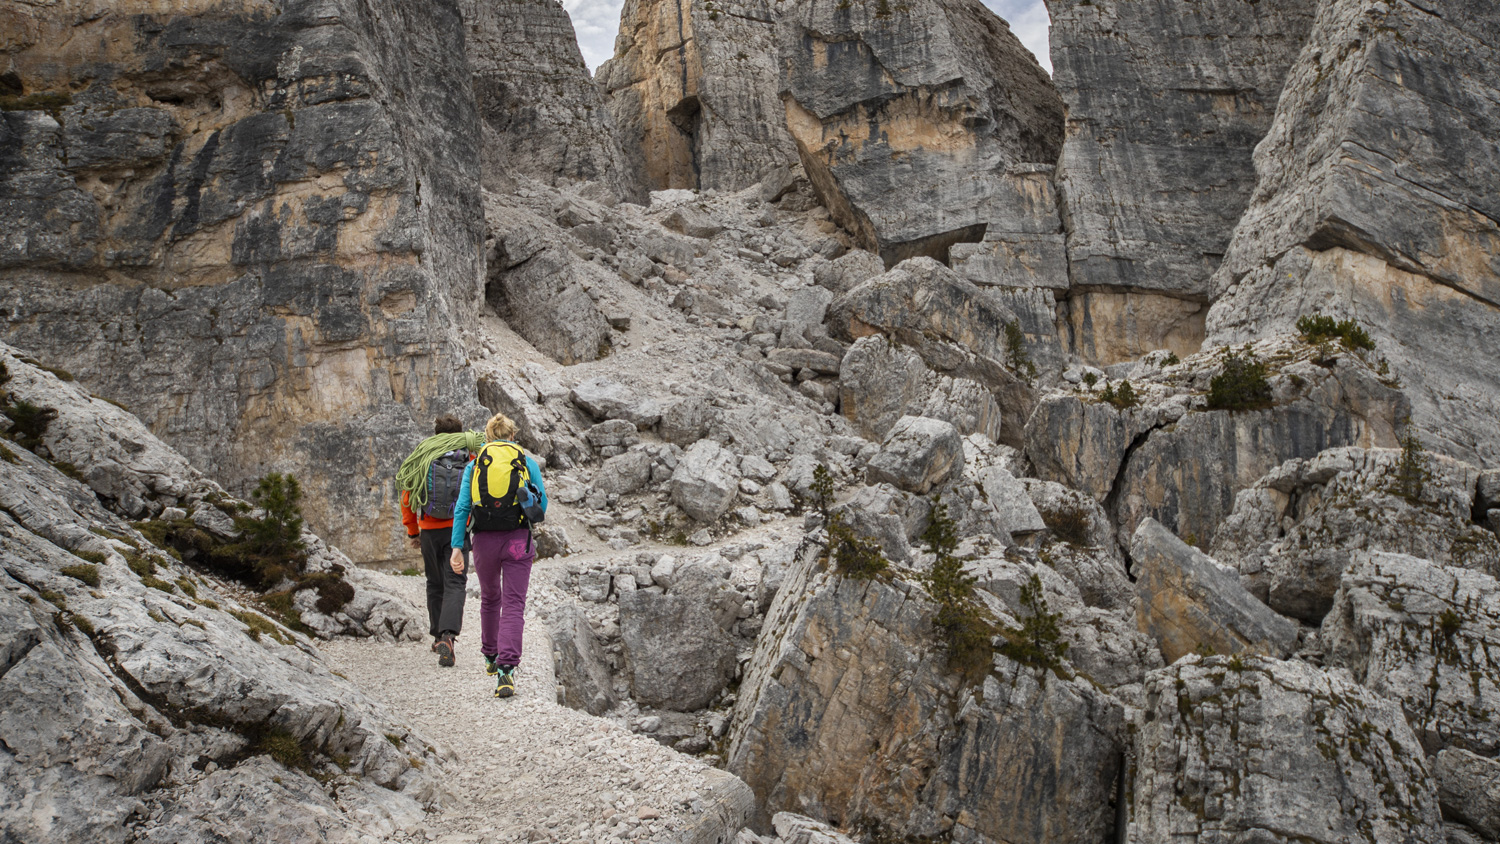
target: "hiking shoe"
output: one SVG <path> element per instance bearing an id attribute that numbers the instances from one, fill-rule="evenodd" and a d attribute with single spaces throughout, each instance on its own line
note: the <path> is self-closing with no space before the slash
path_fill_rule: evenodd
<path id="1" fill-rule="evenodd" d="M 439 642 L 435 644 L 434 649 L 439 654 L 438 664 L 443 667 L 451 667 L 455 665 L 454 644 L 454 639 L 450 636 L 444 636 Z"/>
<path id="2" fill-rule="evenodd" d="M 498 698 L 505 698 L 515 695 L 514 668 L 498 668 L 497 673 L 497 684 L 494 695 Z"/>
<path id="3" fill-rule="evenodd" d="M 496 662 L 496 656 L 486 654 L 484 657 L 486 674 L 492 676 L 496 675 L 498 672 L 498 666 Z"/>

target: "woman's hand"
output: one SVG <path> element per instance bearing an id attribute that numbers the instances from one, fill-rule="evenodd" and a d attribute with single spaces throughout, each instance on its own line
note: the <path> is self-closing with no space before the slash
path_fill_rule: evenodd
<path id="1" fill-rule="evenodd" d="M 455 574 L 463 574 L 465 565 L 462 550 L 455 548 L 451 550 L 450 561 L 450 565 Z"/>

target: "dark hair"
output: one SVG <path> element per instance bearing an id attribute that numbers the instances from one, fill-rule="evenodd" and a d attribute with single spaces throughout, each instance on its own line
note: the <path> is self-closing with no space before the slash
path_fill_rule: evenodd
<path id="1" fill-rule="evenodd" d="M 462 423 L 460 419 L 450 414 L 444 414 L 436 418 L 434 424 L 434 434 L 454 433 L 458 433 L 462 432 Z"/>

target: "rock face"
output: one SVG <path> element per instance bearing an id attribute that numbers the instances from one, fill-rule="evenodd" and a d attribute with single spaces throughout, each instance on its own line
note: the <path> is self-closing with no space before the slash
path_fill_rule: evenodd
<path id="1" fill-rule="evenodd" d="M 736 674 L 736 645 L 720 621 L 726 610 L 731 624 L 740 605 L 721 576 L 709 566 L 697 565 L 676 572 L 666 592 L 653 589 L 627 591 L 620 594 L 620 629 L 635 699 L 644 705 L 680 711 L 690 711 L 706 707 Z"/>
<path id="2" fill-rule="evenodd" d="M 440 759 L 432 745 L 330 670 L 309 640 L 273 621 L 221 583 L 184 566 L 104 505 L 127 513 L 139 491 L 158 503 L 173 490 L 194 520 L 214 527 L 215 501 L 234 504 L 126 413 L 9 356 L 4 412 L 23 417 L 12 401 L 45 402 L 57 412 L 35 452 L 13 442 L 0 450 L 0 666 L 0 838 L 41 843 L 82 841 L 207 841 L 315 831 L 335 841 L 414 825 L 439 792 L 435 775 Z M 91 451 L 99 493 L 60 472 L 85 444 Z M 374 604 L 375 597 L 361 585 L 350 603 Z"/>
<path id="3" fill-rule="evenodd" d="M 623 158 L 612 118 L 584 63 L 569 15 L 559 4 L 545 0 L 460 0 L 459 6 L 467 31 L 465 40 L 476 101 L 483 131 L 482 172 L 487 187 L 499 187 L 506 176 L 525 175 L 550 184 L 562 180 L 600 182 L 617 198 L 641 203 L 646 200 L 646 187 L 637 171 L 622 168 Z"/>
<path id="4" fill-rule="evenodd" d="M 1236 497 L 1234 511 L 1216 535 L 1213 548 L 1217 559 L 1238 569 L 1247 587 L 1275 610 L 1312 623 L 1320 622 L 1330 606 L 1353 550 L 1403 552 L 1439 563 L 1500 575 L 1500 539 L 1473 522 L 1477 469 L 1447 458 L 1433 456 L 1422 459 L 1426 476 L 1419 494 L 1403 495 L 1399 483 L 1400 450 L 1333 449 L 1310 459 L 1288 461 Z"/>
<path id="5" fill-rule="evenodd" d="M 1137 840 L 1316 842 L 1324 844 L 1354 840 L 1444 842 L 1437 800 L 1421 749 L 1397 707 L 1367 690 L 1299 662 L 1282 662 L 1261 657 L 1220 658 L 1191 658 L 1148 676 L 1144 720 L 1136 739 L 1137 757 L 1132 816 Z"/>
<path id="6" fill-rule="evenodd" d="M 708 5 L 679 0 L 626 0 L 614 58 L 599 67 L 597 77 L 620 133 L 625 170 L 642 173 L 650 190 L 685 188 L 736 190 L 755 184 L 768 169 L 796 160 L 796 152 L 786 131 L 785 111 L 777 96 L 778 80 L 772 6 L 765 0 L 725 0 Z"/>
<path id="7" fill-rule="evenodd" d="M 1342 446 L 1394 447 L 1397 431 L 1407 407 L 1404 394 L 1383 382 L 1364 362 L 1345 356 L 1325 368 L 1309 365 L 1287 368 L 1275 388 L 1284 391 L 1273 407 L 1265 410 L 1243 411 L 1214 410 L 1189 413 L 1171 426 L 1154 431 L 1133 450 L 1113 490 L 1116 500 L 1116 516 L 1123 535 L 1134 528 L 1148 514 L 1181 535 L 1209 547 L 1224 518 L 1232 511 L 1235 495 L 1290 457 L 1313 457 L 1325 449 Z"/>
<path id="8" fill-rule="evenodd" d="M 909 415 L 924 416 L 949 422 L 962 434 L 981 433 L 992 440 L 999 440 L 1002 414 L 994 395 L 974 381 L 963 378 L 951 378 L 934 373 L 914 351 L 894 345 L 880 334 L 858 339 L 843 357 L 839 370 L 839 410 L 867 438 L 881 442 L 899 418 Z"/>
<path id="9" fill-rule="evenodd" d="M 989 232 L 1025 235 L 1056 234 L 1060 228 L 1049 177 L 1061 140 L 1062 104 L 1042 69 L 1004 23 L 977 0 L 923 0 L 902 4 L 850 4 L 827 0 L 809 0 L 781 12 L 776 24 L 787 124 L 809 178 L 824 204 L 863 247 L 881 255 L 888 267 L 908 257 L 926 256 L 945 261 L 954 242 L 979 241 Z"/>
<path id="10" fill-rule="evenodd" d="M 1082 680 L 1064 680 L 998 657 L 979 694 L 963 690 L 957 677 L 947 673 L 931 627 L 933 605 L 906 581 L 846 580 L 822 568 L 815 546 L 794 564 L 771 607 L 737 703 L 728 766 L 754 790 L 759 802 L 758 828 L 764 828 L 772 812 L 794 811 L 837 825 L 875 825 L 895 836 L 933 836 L 950 831 L 956 840 L 986 840 L 1074 842 L 1102 840 L 1113 823 L 1121 718 L 1119 705 Z"/>
<path id="11" fill-rule="evenodd" d="M 1208 319 L 1209 341 L 1227 343 L 1290 330 L 1297 317 L 1315 311 L 1360 320 L 1411 393 L 1414 421 L 1431 447 L 1483 467 L 1500 462 L 1500 382 L 1490 359 L 1468 353 L 1500 329 L 1500 222 L 1494 198 L 1500 195 L 1500 154 L 1489 140 L 1500 112 L 1495 65 L 1500 23 L 1492 4 L 1476 0 L 1449 0 L 1438 5 L 1344 0 L 1322 4 L 1306 48 L 1290 73 L 1273 126 L 1256 151 L 1257 188 L 1214 281 L 1220 297 Z"/>
<path id="12" fill-rule="evenodd" d="M 1491 756 L 1500 751 L 1500 718 L 1500 675 L 1491 656 L 1500 633 L 1500 619 L 1494 610 L 1500 586 L 1494 578 L 1477 572 L 1437 565 L 1407 555 L 1378 553 L 1355 553 L 1320 631 L 1330 664 L 1347 667 L 1357 680 L 1377 693 L 1401 702 L 1412 727 L 1430 754 L 1448 745 Z"/>
<path id="13" fill-rule="evenodd" d="M 1295 623 L 1274 613 L 1243 588 L 1233 574 L 1220 569 L 1214 561 L 1178 539 L 1152 519 L 1143 520 L 1132 542 L 1131 553 L 1137 576 L 1136 587 L 1139 600 L 1136 616 L 1141 631 L 1156 639 L 1168 663 L 1206 647 L 1220 654 L 1261 653 L 1280 658 L 1287 656 L 1297 644 L 1297 629 Z"/>
<path id="14" fill-rule="evenodd" d="M 559 703 L 597 715 L 602 714 L 616 704 L 606 661 L 586 615 L 575 606 L 567 606 L 560 612 L 551 629 L 554 665 L 557 675 Z"/>
<path id="15" fill-rule="evenodd" d="M 1210 280 L 1256 185 L 1251 152 L 1270 127 L 1283 82 L 1306 37 L 1318 4 L 1312 0 L 1206 0 L 1147 0 L 1124 3 L 1048 0 L 1054 78 L 1067 108 L 1067 128 L 1056 179 L 1067 219 L 1068 270 L 1073 291 L 1068 303 L 1075 351 L 1103 365 L 1131 359 L 1154 349 L 1169 348 L 1184 358 L 1203 341 L 1205 307 L 1213 292 Z"/>
<path id="16" fill-rule="evenodd" d="M 1482 757 L 1465 750 L 1449 748 L 1441 751 L 1434 756 L 1432 762 L 1433 772 L 1438 784 L 1438 796 L 1445 815 L 1462 822 L 1479 835 L 1488 840 L 1500 839 L 1500 764 L 1495 759 Z"/>
<path id="17" fill-rule="evenodd" d="M 483 230 L 478 201 L 479 136 L 470 88 L 449 81 L 466 76 L 461 23 L 455 3 L 254 2 L 227 7 L 130 2 L 103 8 L 72 1 L 7 11 L 10 67 L 35 110 L 5 111 L 0 123 L 0 218 L 10 234 L 0 248 L 0 299 L 7 314 L 3 338 L 69 371 L 94 391 L 125 403 L 195 464 L 242 492 L 268 470 L 292 471 L 304 480 L 310 524 L 359 559 L 386 558 L 400 535 L 390 484 L 368 484 L 365 478 L 390 474 L 437 412 L 481 416 L 454 332 L 458 310 L 477 304 Z"/>

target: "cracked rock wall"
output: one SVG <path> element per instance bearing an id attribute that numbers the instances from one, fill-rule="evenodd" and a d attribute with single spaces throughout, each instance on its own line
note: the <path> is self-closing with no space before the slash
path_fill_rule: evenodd
<path id="1" fill-rule="evenodd" d="M 1076 352 L 1107 365 L 1167 347 L 1181 355 L 1195 351 L 1203 339 L 1204 306 L 1212 291 L 1210 279 L 1257 182 L 1250 153 L 1270 127 L 1283 82 L 1311 27 L 1317 0 L 1130 0 L 1048 0 L 1054 79 L 1068 109 L 1066 136 L 1057 175 L 1067 225 L 1073 341 Z"/>
<path id="2" fill-rule="evenodd" d="M 1493 142 L 1500 124 L 1500 8 L 1478 0 L 1423 3 L 1340 0 L 1323 5 L 1308 44 L 1290 75 L 1271 132 L 1256 150 L 1257 190 L 1214 280 L 1219 298 L 1207 319 L 1210 342 L 1229 343 L 1292 330 L 1298 316 L 1316 311 L 1359 320 L 1411 396 L 1414 421 L 1431 448 L 1482 466 L 1500 465 L 1500 379 L 1491 353 L 1500 322 L 1500 151 Z"/>
<path id="3" fill-rule="evenodd" d="M 24 91 L 23 108 L 0 115 L 0 294 L 5 340 L 73 373 L 92 390 L 128 405 L 193 463 L 242 493 L 267 471 L 292 471 L 304 481 L 308 521 L 356 559 L 386 558 L 400 534 L 392 491 L 382 483 L 434 413 L 452 411 L 479 418 L 473 379 L 453 338 L 457 311 L 479 302 L 483 222 L 478 196 L 479 132 L 467 76 L 461 19 L 453 1 L 410 6 L 388 2 L 99 3 L 69 0 L 48 6 L 9 6 L 3 13 L 5 61 Z"/>

